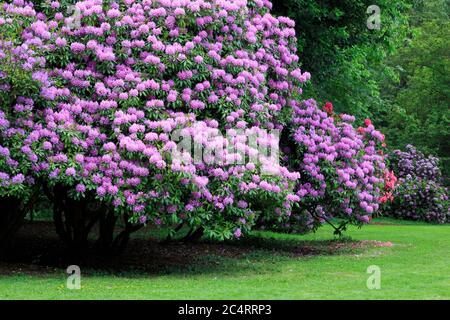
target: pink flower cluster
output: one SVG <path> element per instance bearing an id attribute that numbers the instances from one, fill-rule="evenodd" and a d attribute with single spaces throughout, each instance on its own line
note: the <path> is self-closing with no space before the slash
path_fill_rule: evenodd
<path id="1" fill-rule="evenodd" d="M 387 170 L 385 170 L 383 178 L 384 178 L 384 182 L 385 184 L 384 188 L 384 192 L 380 198 L 379 201 L 381 203 L 385 203 L 389 201 L 393 201 L 394 197 L 393 196 L 393 192 L 397 184 L 398 180 L 393 171 Z"/>

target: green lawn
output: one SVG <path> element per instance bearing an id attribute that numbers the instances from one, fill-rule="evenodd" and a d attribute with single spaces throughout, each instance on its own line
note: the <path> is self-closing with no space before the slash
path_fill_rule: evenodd
<path id="1" fill-rule="evenodd" d="M 302 236 L 260 232 L 251 239 L 236 246 L 246 248 L 245 253 L 237 257 L 215 255 L 202 252 L 196 257 L 192 257 L 193 263 L 190 268 L 181 267 L 158 273 L 138 271 L 122 274 L 117 274 L 96 270 L 89 270 L 82 277 L 82 290 L 70 290 L 66 288 L 66 275 L 64 270 L 40 274 L 21 274 L 19 270 L 12 275 L 0 275 L 0 299 L 450 299 L 450 226 L 441 226 L 402 222 L 384 219 L 361 229 L 351 228 L 347 234 L 355 240 L 375 240 L 394 243 L 393 247 L 366 247 L 362 249 L 345 249 L 333 254 L 322 249 L 330 245 L 331 230 L 325 226 L 315 234 Z M 369 265 L 378 265 L 381 270 L 381 290 L 369 290 L 366 285 L 368 275 L 366 271 Z M 289 254 L 291 248 L 293 252 L 313 247 L 312 254 L 306 255 Z M 247 243 L 252 244 L 253 250 L 248 250 Z"/>

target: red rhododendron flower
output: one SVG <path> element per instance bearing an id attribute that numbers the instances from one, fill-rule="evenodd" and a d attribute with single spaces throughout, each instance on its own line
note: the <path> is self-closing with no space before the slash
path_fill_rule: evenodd
<path id="1" fill-rule="evenodd" d="M 389 201 L 393 201 L 393 196 L 391 192 L 389 192 L 385 194 L 379 198 L 379 202 L 381 203 L 385 203 Z"/>
<path id="2" fill-rule="evenodd" d="M 368 126 L 372 124 L 371 120 L 369 119 L 365 119 L 364 122 L 365 125 Z"/>
<path id="3" fill-rule="evenodd" d="M 328 113 L 328 114 L 332 114 L 333 112 L 333 104 L 331 102 L 327 102 L 324 107 L 324 111 Z"/>
<path id="4" fill-rule="evenodd" d="M 394 189 L 398 179 L 397 178 L 394 173 L 393 171 L 386 170 L 384 174 L 385 185 L 385 189 L 388 190 L 392 190 Z"/>

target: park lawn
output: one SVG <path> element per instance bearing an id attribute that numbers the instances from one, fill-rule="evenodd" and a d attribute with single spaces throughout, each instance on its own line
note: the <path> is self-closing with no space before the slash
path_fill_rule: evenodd
<path id="1" fill-rule="evenodd" d="M 173 268 L 159 272 L 132 271 L 124 273 L 118 273 L 95 270 L 82 271 L 82 290 L 70 290 L 66 288 L 67 275 L 63 269 L 41 274 L 23 274 L 19 271 L 0 275 L 0 299 L 450 299 L 450 227 L 382 219 L 360 229 L 351 227 L 347 233 L 353 240 L 374 240 L 393 243 L 393 246 L 370 246 L 354 249 L 338 250 L 334 253 L 317 250 L 310 254 L 289 254 L 289 248 L 302 250 L 309 247 L 316 248 L 329 245 L 333 236 L 330 228 L 325 226 L 316 233 L 305 236 L 259 232 L 246 242 L 263 245 L 253 247 L 237 257 L 223 256 L 201 252 L 193 261 L 192 266 Z M 368 290 L 366 283 L 368 277 L 367 268 L 372 265 L 379 266 L 381 271 L 381 289 Z M 245 240 L 234 245 L 245 249 Z"/>

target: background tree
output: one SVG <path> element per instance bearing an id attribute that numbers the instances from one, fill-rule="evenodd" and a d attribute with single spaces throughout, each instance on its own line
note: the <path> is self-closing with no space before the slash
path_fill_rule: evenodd
<path id="1" fill-rule="evenodd" d="M 411 0 L 377 1 L 381 11 L 381 30 L 369 30 L 366 25 L 368 16 L 367 8 L 374 3 L 363 0 L 356 1 L 306 0 L 274 1 L 274 11 L 295 20 L 299 51 L 302 58 L 302 68 L 313 73 L 310 85 L 305 88 L 305 96 L 315 97 L 322 106 L 327 101 L 332 101 L 336 111 L 357 115 L 357 119 L 371 118 L 380 130 L 386 133 L 387 144 L 391 149 L 402 148 L 411 143 L 417 146 L 419 150 L 442 157 L 441 166 L 444 176 L 449 176 L 449 148 L 448 69 L 448 33 L 449 0 Z"/>
<path id="2" fill-rule="evenodd" d="M 390 102 L 389 114 L 386 118 L 386 130 L 389 143 L 396 147 L 402 148 L 409 143 L 413 143 L 422 151 L 440 156 L 442 168 L 445 176 L 449 176 L 450 147 L 448 142 L 450 138 L 450 112 L 448 103 L 450 96 L 450 90 L 448 86 L 450 79 L 450 43 L 448 39 L 450 28 L 448 17 L 448 1 L 437 0 L 417 3 L 410 19 L 412 27 L 411 32 L 404 46 L 388 59 L 388 65 L 397 69 L 398 75 L 397 81 L 386 83 L 383 92 L 383 99 Z"/>
<path id="3" fill-rule="evenodd" d="M 354 114 L 358 118 L 371 117 L 376 118 L 384 107 L 380 94 L 379 80 L 383 78 L 389 78 L 393 76 L 392 70 L 384 66 L 386 56 L 396 48 L 405 37 L 407 30 L 407 12 L 411 5 L 408 1 L 399 0 L 391 1 L 378 1 L 377 5 L 381 8 L 381 30 L 369 30 L 367 26 L 367 20 L 369 16 L 367 9 L 374 1 L 364 0 L 355 1 L 347 0 L 341 1 L 319 0 L 284 0 L 274 2 L 274 11 L 279 14 L 286 15 L 295 20 L 300 54 L 302 58 L 302 67 L 313 74 L 312 81 L 305 91 L 305 95 L 317 98 L 318 102 L 323 103 L 332 99 L 336 111 Z"/>

